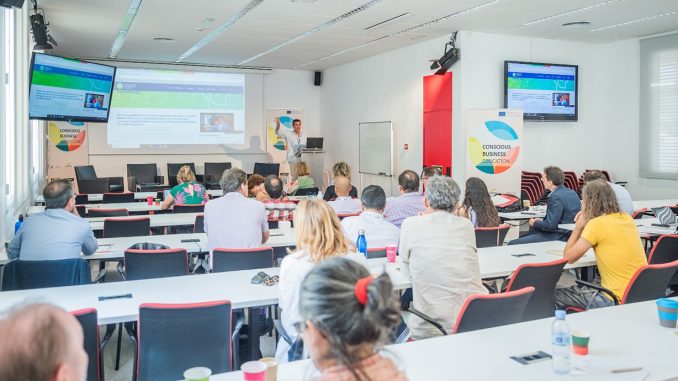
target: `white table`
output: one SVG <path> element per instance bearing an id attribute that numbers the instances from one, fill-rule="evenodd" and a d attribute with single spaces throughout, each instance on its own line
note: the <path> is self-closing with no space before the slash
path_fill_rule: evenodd
<path id="1" fill-rule="evenodd" d="M 111 217 L 91 217 L 86 219 L 90 224 L 92 230 L 103 230 L 104 221 L 106 218 L 125 219 L 137 219 L 141 217 L 150 217 L 150 227 L 167 227 L 172 226 L 193 225 L 195 222 L 196 216 L 203 213 L 170 213 L 168 214 L 157 214 L 146 216 L 133 216 Z"/>
<path id="2" fill-rule="evenodd" d="M 678 199 L 666 199 L 664 200 L 641 200 L 633 201 L 633 206 L 634 210 L 637 210 L 645 208 L 649 209 L 657 207 L 669 206 L 673 206 L 678 204 Z"/>
<path id="3" fill-rule="evenodd" d="M 651 218 L 643 218 L 638 220 L 634 220 L 636 224 L 641 237 L 645 238 L 663 235 L 668 234 L 676 234 L 677 229 L 675 226 L 666 228 L 667 227 L 651 226 L 659 222 L 655 216 Z M 574 230 L 575 224 L 559 224 L 558 227 L 565 230 L 572 231 Z"/>
<path id="4" fill-rule="evenodd" d="M 38 298 L 57 304 L 68 310 L 93 307 L 99 311 L 99 324 L 105 324 L 136 320 L 138 306 L 143 303 L 155 302 L 162 303 L 193 303 L 213 300 L 228 299 L 234 302 L 234 308 L 239 308 L 277 304 L 278 286 L 269 287 L 250 285 L 249 280 L 260 271 L 264 271 L 270 275 L 278 274 L 279 268 L 207 274 L 124 282 L 118 282 L 78 286 L 49 288 L 36 290 L 0 292 L 0 310 L 3 310 L 22 300 Z M 558 259 L 560 255 L 547 253 L 547 250 L 562 250 L 564 242 L 552 242 L 479 249 L 479 258 L 481 278 L 493 278 L 510 275 L 520 264 L 552 261 Z M 384 258 L 368 260 L 370 271 L 376 274 L 385 269 L 392 278 L 396 289 L 403 289 L 411 287 L 411 283 L 405 274 L 401 273 L 399 264 L 387 264 Z M 574 265 L 569 265 L 568 268 L 590 266 L 596 264 L 591 250 Z M 134 298 L 102 301 L 97 300 L 98 296 L 120 295 L 132 293 Z M 514 257 L 510 253 L 527 253 L 534 253 L 536 256 Z"/>
<path id="5" fill-rule="evenodd" d="M 147 202 L 127 202 L 129 203 L 88 204 L 84 205 L 87 211 L 91 209 L 125 209 L 129 212 L 146 212 L 144 213 L 154 212 L 162 210 L 161 206 L 154 203 L 152 205 L 148 205 Z M 35 206 L 30 206 L 27 212 L 27 216 L 28 215 L 39 213 L 45 211 L 45 206 L 41 205 L 37 205 Z"/>
<path id="6" fill-rule="evenodd" d="M 528 220 L 532 218 L 544 218 L 546 214 L 546 210 L 532 210 L 525 212 L 521 212 L 499 213 L 499 217 L 505 220 Z"/>
<path id="7" fill-rule="evenodd" d="M 157 195 L 157 192 L 135 192 L 134 195 L 135 200 L 141 200 L 146 201 L 147 197 L 151 196 L 156 199 Z M 101 202 L 103 199 L 103 194 L 88 194 L 88 198 L 89 202 Z M 213 197 L 218 197 L 223 196 L 223 190 L 220 189 L 216 190 L 207 190 L 208 194 L 209 194 Z M 37 195 L 35 203 L 44 203 L 44 197 L 41 195 Z M 168 185 L 168 189 L 170 188 Z"/>
<path id="8" fill-rule="evenodd" d="M 534 321 L 390 346 L 386 348 L 396 355 L 411 380 L 452 380 L 561 381 L 570 380 L 589 381 L 638 380 L 638 373 L 613 376 L 609 374 L 592 375 L 576 370 L 569 375 L 559 376 L 552 371 L 551 360 L 523 366 L 509 357 L 541 350 L 551 354 L 550 330 L 553 319 L 543 319 Z M 678 368 L 675 356 L 678 340 L 674 330 L 659 326 L 655 301 L 651 301 L 598 309 L 566 316 L 571 328 L 589 331 L 591 335 L 589 355 L 584 357 L 573 356 L 574 365 L 578 365 L 585 361 L 595 364 L 606 364 L 615 368 L 643 367 L 649 374 L 645 381 L 675 380 L 678 375 Z M 301 380 L 304 373 L 311 365 L 309 360 L 279 365 L 278 381 Z M 231 372 L 212 376 L 211 381 L 239 381 L 243 379 L 242 372 Z"/>

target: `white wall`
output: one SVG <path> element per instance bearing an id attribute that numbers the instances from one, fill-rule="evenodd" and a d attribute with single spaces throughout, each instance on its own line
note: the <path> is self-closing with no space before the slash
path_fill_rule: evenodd
<path id="1" fill-rule="evenodd" d="M 305 71 L 281 70 L 275 70 L 270 74 L 263 75 L 263 109 L 259 110 L 261 114 L 259 126 L 253 126 L 262 130 L 260 136 L 264 137 L 261 142 L 261 149 L 265 151 L 265 133 L 264 118 L 265 110 L 271 108 L 302 108 L 304 112 L 303 128 L 306 136 L 320 136 L 320 88 L 313 85 L 313 72 Z M 255 161 L 269 161 L 266 154 L 247 153 L 233 154 L 207 154 L 197 155 L 193 153 L 182 155 L 89 155 L 90 164 L 94 165 L 99 176 L 126 176 L 126 163 L 157 163 L 162 175 L 167 179 L 166 162 L 181 162 L 186 161 L 195 163 L 197 171 L 201 174 L 203 162 L 231 161 L 233 166 L 242 168 L 247 172 L 251 172 Z"/>
<path id="2" fill-rule="evenodd" d="M 465 110 L 472 108 L 497 108 L 503 106 L 503 60 L 513 60 L 573 64 L 579 65 L 579 122 L 525 122 L 523 157 L 524 169 L 537 171 L 550 163 L 579 173 L 588 168 L 608 169 L 615 181 L 629 181 L 629 189 L 635 199 L 676 197 L 678 187 L 677 182 L 641 179 L 638 175 L 638 153 L 639 119 L 638 103 L 639 83 L 639 51 L 637 39 L 608 44 L 591 44 L 471 32 L 460 32 L 458 38 L 462 58 L 453 68 L 453 175 L 459 180 L 464 179 L 466 158 Z M 346 160 L 357 170 L 357 124 L 361 121 L 392 120 L 396 131 L 396 173 L 406 169 L 419 169 L 422 165 L 422 77 L 429 74 L 428 60 L 439 56 L 448 37 L 443 37 L 326 70 L 321 100 L 323 133 L 328 138 L 331 160 Z M 404 142 L 410 145 L 409 152 L 402 149 Z"/>

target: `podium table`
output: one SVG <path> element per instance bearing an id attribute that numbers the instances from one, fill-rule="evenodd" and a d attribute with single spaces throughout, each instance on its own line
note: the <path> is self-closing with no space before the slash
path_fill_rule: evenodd
<path id="1" fill-rule="evenodd" d="M 324 150 L 302 149 L 301 152 L 301 160 L 307 163 L 310 167 L 311 172 L 310 177 L 313 178 L 315 184 L 318 189 L 322 191 L 323 185 L 324 159 L 325 152 Z"/>

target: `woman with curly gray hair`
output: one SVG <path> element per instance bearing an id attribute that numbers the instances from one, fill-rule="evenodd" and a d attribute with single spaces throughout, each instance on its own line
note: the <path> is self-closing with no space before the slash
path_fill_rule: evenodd
<path id="1" fill-rule="evenodd" d="M 365 267 L 353 261 L 343 258 L 335 258 L 323 262 L 310 271 L 301 285 L 299 306 L 302 320 L 298 325 L 304 344 L 320 376 L 311 378 L 318 381 L 407 381 L 405 373 L 400 370 L 392 358 L 379 352 L 379 346 L 387 342 L 394 328 L 401 321 L 398 305 L 389 276 L 384 273 L 374 279 Z"/>

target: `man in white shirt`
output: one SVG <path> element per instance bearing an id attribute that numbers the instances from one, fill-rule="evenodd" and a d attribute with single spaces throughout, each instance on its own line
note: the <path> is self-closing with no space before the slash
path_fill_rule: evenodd
<path id="1" fill-rule="evenodd" d="M 615 194 L 617 200 L 621 209 L 626 213 L 630 215 L 634 214 L 634 210 L 632 198 L 630 194 L 626 188 L 618 184 L 613 183 L 608 181 L 607 177 L 600 171 L 596 170 L 591 170 L 584 173 L 583 179 L 585 184 L 597 180 L 601 180 L 607 183 L 611 187 Z"/>
<path id="2" fill-rule="evenodd" d="M 335 177 L 335 191 L 337 195 L 336 199 L 327 203 L 334 209 L 337 214 L 355 214 L 361 212 L 362 208 L 361 200 L 357 199 L 351 198 L 349 194 L 351 189 L 351 184 L 349 179 L 342 176 Z"/>
<path id="3" fill-rule="evenodd" d="M 469 219 L 456 216 L 452 214 L 459 200 L 460 190 L 455 181 L 448 177 L 435 176 L 430 179 L 425 192 L 425 204 L 426 210 L 423 215 L 410 217 L 404 220 L 401 227 L 399 253 L 402 260 L 401 271 L 412 279 L 413 307 L 441 324 L 450 334 L 463 304 L 470 295 L 487 293 L 480 276 L 474 228 Z M 417 317 L 413 317 L 406 321 L 414 341 L 440 335 L 439 331 L 433 326 Z"/>
<path id="4" fill-rule="evenodd" d="M 356 242 L 359 230 L 364 230 L 368 248 L 381 248 L 393 245 L 397 246 L 399 239 L 400 229 L 393 224 L 384 219 L 383 212 L 386 202 L 386 196 L 384 191 L 380 186 L 370 185 L 364 189 L 361 196 L 362 210 L 363 210 L 359 216 L 353 216 L 345 218 L 340 222 L 348 239 L 352 242 Z"/>
<path id="5" fill-rule="evenodd" d="M 301 162 L 301 150 L 306 147 L 302 142 L 302 123 L 300 119 L 294 119 L 292 123 L 292 131 L 287 128 L 281 128 L 280 122 L 279 118 L 276 118 L 276 127 L 275 131 L 276 135 L 285 140 L 285 144 L 287 152 L 286 156 L 289 167 L 291 180 L 296 180 L 297 176 L 296 171 L 296 167 L 299 162 Z"/>

